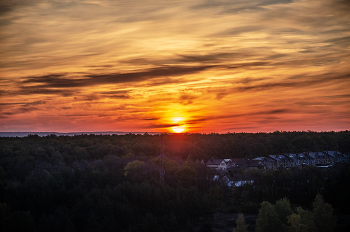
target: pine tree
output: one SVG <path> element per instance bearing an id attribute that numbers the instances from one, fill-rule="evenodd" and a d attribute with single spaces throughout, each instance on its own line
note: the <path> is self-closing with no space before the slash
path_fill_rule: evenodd
<path id="1" fill-rule="evenodd" d="M 322 195 L 318 194 L 317 195 L 313 204 L 313 206 L 314 222 L 318 232 L 330 232 L 335 231 L 336 223 L 336 218 L 333 214 L 333 208 L 330 204 L 326 203 L 325 202 Z"/>
<path id="2" fill-rule="evenodd" d="M 238 217 L 236 221 L 237 227 L 233 229 L 233 232 L 248 232 L 247 227 L 248 229 L 248 226 L 250 226 L 245 223 L 245 219 L 242 213 L 241 213 L 237 215 L 239 216 Z"/>
<path id="3" fill-rule="evenodd" d="M 259 232 L 280 232 L 282 229 L 281 223 L 278 217 L 278 215 L 275 211 L 274 206 L 270 203 L 266 201 L 264 201 L 261 205 L 257 221 L 257 227 L 256 231 Z"/>

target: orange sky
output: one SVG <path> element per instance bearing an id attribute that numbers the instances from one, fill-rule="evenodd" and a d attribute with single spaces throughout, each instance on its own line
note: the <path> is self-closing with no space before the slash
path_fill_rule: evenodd
<path id="1" fill-rule="evenodd" d="M 205 133 L 294 131 L 309 130 L 315 131 L 350 130 L 350 2 L 346 0 L 279 0 L 195 0 L 191 1 L 129 0 L 125 1 L 111 0 L 2 0 L 0 4 L 0 131 L 46 131 L 67 132 L 116 131 L 139 132 L 171 132 L 172 127 L 181 127 L 187 132 Z"/>

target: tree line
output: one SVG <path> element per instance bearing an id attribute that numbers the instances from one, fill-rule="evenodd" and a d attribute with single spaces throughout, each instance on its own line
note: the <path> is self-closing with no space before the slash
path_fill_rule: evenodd
<path id="1" fill-rule="evenodd" d="M 189 155 L 192 159 L 225 158 L 250 158 L 261 157 L 273 154 L 295 152 L 337 150 L 341 152 L 350 152 L 350 131 L 332 132 L 281 132 L 277 131 L 272 133 L 241 133 L 213 134 L 154 135 L 144 134 L 108 135 L 90 135 L 62 136 L 51 135 L 44 137 L 40 137 L 37 135 L 30 135 L 24 138 L 12 137 L 1 137 L 1 155 L 24 156 L 30 157 L 35 155 L 35 159 L 44 159 L 54 162 L 64 161 L 66 163 L 70 163 L 77 159 L 79 160 L 84 159 L 90 160 L 95 159 L 101 159 L 107 155 L 114 155 L 119 157 L 126 156 L 141 156 L 154 157 L 159 155 L 161 140 L 164 144 L 164 151 L 166 155 L 183 159 L 187 159 Z"/>

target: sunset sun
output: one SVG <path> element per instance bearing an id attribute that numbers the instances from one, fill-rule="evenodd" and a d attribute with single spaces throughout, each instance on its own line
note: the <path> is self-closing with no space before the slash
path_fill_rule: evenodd
<path id="1" fill-rule="evenodd" d="M 179 126 L 171 127 L 171 128 L 175 133 L 179 133 L 183 132 L 186 128 L 186 127 L 182 125 L 183 126 Z"/>
<path id="2" fill-rule="evenodd" d="M 185 131 L 186 127 L 184 124 L 186 123 L 184 122 L 186 118 L 182 116 L 180 117 L 174 117 L 170 118 L 171 123 L 176 124 L 178 125 L 176 126 L 171 127 L 171 130 L 176 133 L 180 133 Z"/>

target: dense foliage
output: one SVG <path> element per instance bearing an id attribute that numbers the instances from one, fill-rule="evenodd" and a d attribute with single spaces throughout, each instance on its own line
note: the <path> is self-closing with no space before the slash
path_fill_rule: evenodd
<path id="1" fill-rule="evenodd" d="M 32 157 L 53 162 L 63 161 L 69 164 L 76 160 L 90 160 L 101 159 L 107 155 L 114 155 L 118 157 L 127 156 L 131 157 L 136 156 L 140 156 L 155 157 L 159 155 L 161 138 L 162 136 L 164 141 L 165 154 L 171 157 L 178 157 L 186 160 L 189 155 L 192 159 L 205 159 L 213 157 L 218 158 L 252 158 L 287 152 L 295 152 L 316 151 L 337 150 L 341 152 L 350 152 L 350 131 L 334 132 L 277 132 L 272 133 L 259 133 L 253 134 L 249 133 L 205 134 L 163 135 L 134 134 L 120 135 L 98 135 L 58 136 L 53 135 L 42 138 L 36 135 L 30 135 L 24 138 L 1 138 L 1 151 L 2 156 L 19 156 L 28 158 Z"/>
<path id="2" fill-rule="evenodd" d="M 2 231 L 183 231 L 210 229 L 210 219 L 214 211 L 258 213 L 262 201 L 272 202 L 287 197 L 292 205 L 310 209 L 317 193 L 321 193 L 327 202 L 331 203 L 335 210 L 335 215 L 349 213 L 350 205 L 348 200 L 350 179 L 349 170 L 346 166 L 332 169 L 319 169 L 315 167 L 295 168 L 287 170 L 259 171 L 249 171 L 232 174 L 236 178 L 248 178 L 255 181 L 251 184 L 247 184 L 237 188 L 231 188 L 218 181 L 213 181 L 213 172 L 199 161 L 212 157 L 220 158 L 253 157 L 288 152 L 332 150 L 349 151 L 350 132 L 283 132 L 251 134 L 225 134 L 153 135 L 99 135 L 57 136 L 53 135 L 42 137 L 32 135 L 22 138 L 0 138 L 0 227 Z M 163 143 L 165 156 L 163 163 L 165 171 L 165 186 L 159 182 L 159 175 L 161 142 Z"/>
<path id="3" fill-rule="evenodd" d="M 336 218 L 333 214 L 333 210 L 332 206 L 324 201 L 323 196 L 317 193 L 313 206 L 312 211 L 304 210 L 300 207 L 296 208 L 294 213 L 287 198 L 284 198 L 277 201 L 275 205 L 265 201 L 261 204 L 261 208 L 259 211 L 259 215 L 257 221 L 257 227 L 256 232 L 334 232 L 336 227 Z"/>

